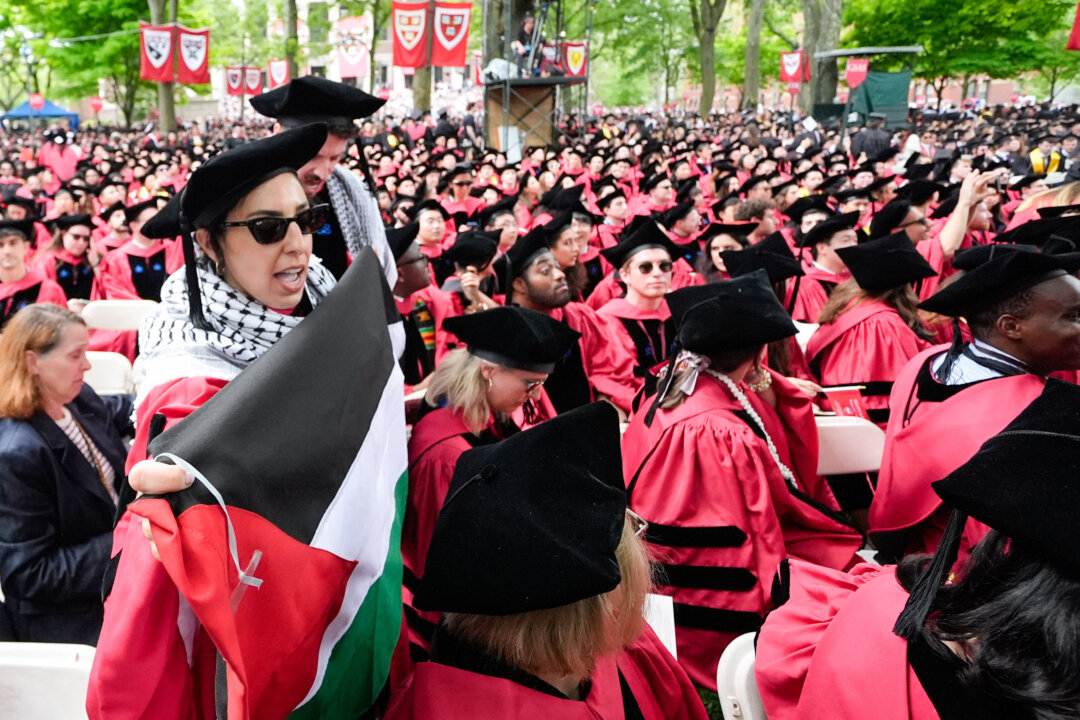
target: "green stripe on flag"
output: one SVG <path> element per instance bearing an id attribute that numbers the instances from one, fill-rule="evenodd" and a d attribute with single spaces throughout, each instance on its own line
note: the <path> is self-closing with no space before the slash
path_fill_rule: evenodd
<path id="1" fill-rule="evenodd" d="M 402 603 L 401 593 L 403 568 L 400 547 L 401 532 L 407 497 L 407 473 L 402 473 L 395 486 L 395 515 L 391 529 L 389 550 L 381 576 L 373 584 L 361 604 L 351 625 L 332 651 L 321 686 L 311 699 L 289 715 L 290 720 L 353 720 L 373 705 L 388 679 L 391 659 L 401 629 Z"/>

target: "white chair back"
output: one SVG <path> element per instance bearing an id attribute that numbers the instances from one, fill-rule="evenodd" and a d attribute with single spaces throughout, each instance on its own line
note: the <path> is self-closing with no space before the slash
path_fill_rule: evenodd
<path id="1" fill-rule="evenodd" d="M 123 331 L 138 330 L 143 319 L 156 308 L 157 303 L 151 300 L 97 300 L 87 304 L 81 313 L 84 320 L 91 329 L 116 330 Z"/>
<path id="2" fill-rule="evenodd" d="M 677 659 L 677 653 L 675 633 L 675 623 L 672 597 L 651 593 L 647 595 L 644 611 L 646 621 L 673 657 Z"/>
<path id="3" fill-rule="evenodd" d="M 756 653 L 754 645 L 755 633 L 747 633 L 736 638 L 724 651 L 718 664 L 717 673 L 717 689 L 724 716 L 727 720 L 766 720 L 766 715 L 754 675 L 754 668 Z"/>
<path id="4" fill-rule="evenodd" d="M 98 395 L 126 394 L 135 392 L 132 380 L 132 366 L 127 357 L 119 353 L 95 351 L 87 351 L 87 357 L 91 365 L 91 369 L 85 373 L 84 380 Z"/>
<path id="5" fill-rule="evenodd" d="M 885 433 L 875 424 L 862 418 L 847 416 L 816 416 L 818 434 L 819 454 L 818 475 L 831 475 L 852 473 L 875 472 L 880 469 L 884 447 Z"/>
<path id="6" fill-rule="evenodd" d="M 797 330 L 796 339 L 802 350 L 805 350 L 810 338 L 819 328 L 819 324 L 813 323 L 808 323 L 792 321 Z"/>
<path id="7" fill-rule="evenodd" d="M 89 677 L 96 649 L 85 645 L 46 643 L 9 642 L 0 644 L 0 717 L 24 720 L 84 720 L 88 717 L 85 708 Z"/>

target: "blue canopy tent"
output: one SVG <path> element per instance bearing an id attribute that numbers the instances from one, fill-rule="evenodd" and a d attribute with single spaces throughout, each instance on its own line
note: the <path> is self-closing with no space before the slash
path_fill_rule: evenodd
<path id="1" fill-rule="evenodd" d="M 56 105 L 47 99 L 41 109 L 32 109 L 27 101 L 1 116 L 0 121 L 9 120 L 28 120 L 32 118 L 45 118 L 49 119 L 60 118 L 67 120 L 72 131 L 79 125 L 79 118 L 78 114 L 66 110 Z"/>

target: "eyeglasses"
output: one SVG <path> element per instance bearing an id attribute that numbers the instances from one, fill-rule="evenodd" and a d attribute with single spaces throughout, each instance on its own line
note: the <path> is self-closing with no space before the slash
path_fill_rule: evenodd
<path id="1" fill-rule="evenodd" d="M 425 265 L 429 264 L 429 258 L 424 255 L 420 255 L 419 257 L 409 260 L 402 261 L 397 263 L 397 267 L 400 268 L 408 266 L 413 264 L 420 263 Z"/>
<path id="2" fill-rule="evenodd" d="M 626 507 L 626 514 L 628 519 L 636 537 L 642 536 L 647 530 L 649 523 L 631 509 Z"/>
<path id="3" fill-rule="evenodd" d="M 221 223 L 221 227 L 227 228 L 236 227 L 246 227 L 252 235 L 255 241 L 261 245 L 270 245 L 281 241 L 285 238 L 290 224 L 295 222 L 303 235 L 310 234 L 326 225 L 330 204 L 321 204 L 310 207 L 293 217 L 260 217 L 244 221 L 228 222 Z"/>
<path id="4" fill-rule="evenodd" d="M 673 263 L 670 261 L 662 261 L 658 263 L 654 263 L 650 261 L 645 261 L 637 265 L 637 269 L 643 274 L 651 274 L 655 265 L 663 273 L 667 273 L 673 271 Z"/>
<path id="5" fill-rule="evenodd" d="M 924 216 L 902 224 L 895 229 L 899 230 L 916 224 L 921 224 L 925 227 L 929 227 L 932 225 L 932 221 L 925 216 Z"/>
<path id="6" fill-rule="evenodd" d="M 522 380 L 527 394 L 531 393 L 538 388 L 542 387 L 546 381 L 546 378 L 538 380 Z"/>
<path id="7" fill-rule="evenodd" d="M 471 181 L 456 181 L 451 184 L 457 187 L 465 187 L 472 186 L 474 183 Z"/>

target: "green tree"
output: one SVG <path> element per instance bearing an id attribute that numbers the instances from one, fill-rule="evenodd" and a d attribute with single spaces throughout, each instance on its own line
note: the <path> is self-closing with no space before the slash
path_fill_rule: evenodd
<path id="1" fill-rule="evenodd" d="M 703 116 L 708 114 L 712 106 L 716 83 L 716 39 L 719 24 L 728 0 L 690 0 L 691 17 L 693 30 L 698 42 L 702 89 L 700 111 Z"/>
<path id="2" fill-rule="evenodd" d="M 984 74 L 994 78 L 1013 78 L 1041 67 L 1048 61 L 1048 38 L 1068 25 L 1069 9 L 1076 7 L 1072 0 L 908 0 L 902 4 L 887 0 L 848 0 L 845 20 L 852 28 L 846 39 L 848 44 L 858 46 L 897 45 L 922 45 L 925 51 L 915 58 L 915 75 L 932 83 L 939 99 L 946 84 L 953 78 L 968 78 Z M 873 69 L 884 69 L 896 65 L 900 60 L 877 59 L 873 64 Z"/>

